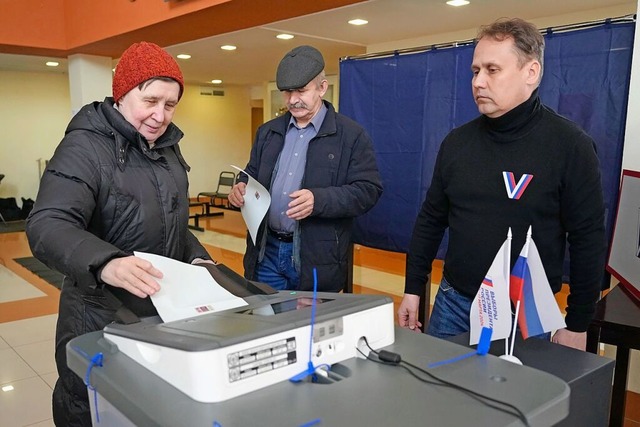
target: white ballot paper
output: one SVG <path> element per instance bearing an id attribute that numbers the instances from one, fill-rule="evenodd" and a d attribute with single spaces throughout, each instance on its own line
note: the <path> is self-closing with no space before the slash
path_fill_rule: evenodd
<path id="1" fill-rule="evenodd" d="M 161 287 L 160 291 L 150 297 L 163 322 L 168 322 L 197 316 L 247 305 L 245 300 L 234 295 L 218 284 L 205 267 L 185 263 L 158 255 L 141 252 L 134 252 L 134 255 L 150 262 L 163 273 L 163 278 L 157 280 Z"/>
<path id="2" fill-rule="evenodd" d="M 269 208 L 271 200 L 270 194 L 265 187 L 243 170 L 236 166 L 230 165 L 239 171 L 244 173 L 248 176 L 248 180 L 244 197 L 244 205 L 241 209 L 242 215 L 250 235 L 253 241 L 254 245 L 257 245 L 256 239 L 259 226 L 266 214 Z"/>

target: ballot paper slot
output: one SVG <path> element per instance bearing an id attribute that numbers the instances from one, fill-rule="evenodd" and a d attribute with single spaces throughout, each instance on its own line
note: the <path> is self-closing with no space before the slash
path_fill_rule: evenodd
<path id="1" fill-rule="evenodd" d="M 314 300 L 312 298 L 304 297 L 299 297 L 271 304 L 267 304 L 245 310 L 239 311 L 239 313 L 251 315 L 266 316 L 272 316 L 298 310 L 311 309 Z M 334 300 L 327 298 L 316 298 L 315 303 L 320 304 Z"/>
<path id="2" fill-rule="evenodd" d="M 206 268 L 219 285 L 238 297 L 244 298 L 253 295 L 269 295 L 276 294 L 277 290 L 274 289 L 266 284 L 248 280 L 223 264 L 215 264 L 201 263 L 199 266 Z"/>
<path id="3" fill-rule="evenodd" d="M 296 340 L 294 336 L 286 339 L 275 341 L 271 343 L 240 351 L 231 353 L 227 356 L 227 360 L 229 368 L 229 382 L 233 382 L 249 378 L 287 366 L 296 363 L 297 359 L 296 346 Z"/>

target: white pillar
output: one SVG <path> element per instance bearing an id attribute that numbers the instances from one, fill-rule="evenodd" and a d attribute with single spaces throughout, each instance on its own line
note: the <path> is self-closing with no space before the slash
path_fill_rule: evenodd
<path id="1" fill-rule="evenodd" d="M 83 106 L 94 101 L 102 101 L 107 96 L 111 96 L 112 92 L 112 59 L 107 57 L 79 54 L 69 56 L 68 60 L 69 80 L 72 115 L 75 115 L 80 109 Z"/>

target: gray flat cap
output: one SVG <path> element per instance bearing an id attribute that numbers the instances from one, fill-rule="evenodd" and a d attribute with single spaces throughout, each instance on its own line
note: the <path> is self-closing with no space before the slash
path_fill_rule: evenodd
<path id="1" fill-rule="evenodd" d="M 277 67 L 276 82 L 278 89 L 282 91 L 296 89 L 304 87 L 324 69 L 325 63 L 322 55 L 316 48 L 307 45 L 303 45 L 295 48 L 286 54 Z"/>

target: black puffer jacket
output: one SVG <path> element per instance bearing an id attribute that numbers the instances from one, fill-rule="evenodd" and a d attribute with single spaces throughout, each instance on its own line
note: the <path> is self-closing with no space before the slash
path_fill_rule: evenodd
<path id="1" fill-rule="evenodd" d="M 33 254 L 50 267 L 66 275 L 61 296 L 56 342 L 56 359 L 60 378 L 54 392 L 54 419 L 58 425 L 82 425 L 86 420 L 86 389 L 81 380 L 66 367 L 65 344 L 76 336 L 100 329 L 114 320 L 115 307 L 106 299 L 98 279 L 100 270 L 110 259 L 131 255 L 136 251 L 150 252 L 189 263 L 196 257 L 209 259 L 207 252 L 188 229 L 188 166 L 180 154 L 178 143 L 184 134 L 172 123 L 151 150 L 142 135 L 135 130 L 113 106 L 113 99 L 108 98 L 103 102 L 86 105 L 70 122 L 65 135 L 42 178 L 35 206 L 27 222 L 27 234 Z M 141 299 L 122 289 L 109 287 L 119 300 L 139 316 L 153 315 L 157 312 L 149 298 Z"/>

